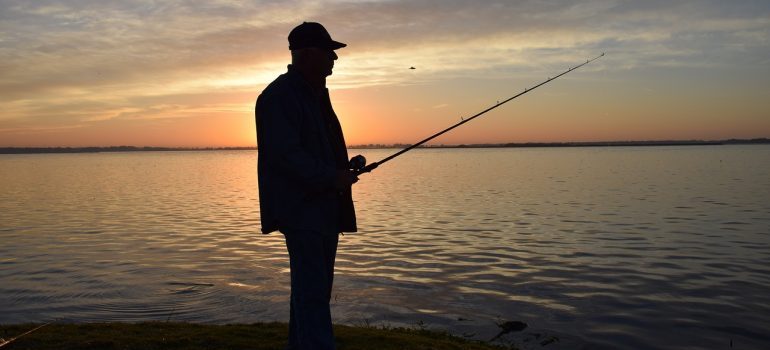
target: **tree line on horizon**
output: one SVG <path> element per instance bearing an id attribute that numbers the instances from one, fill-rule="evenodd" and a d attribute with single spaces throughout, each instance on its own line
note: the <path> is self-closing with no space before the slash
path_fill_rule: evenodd
<path id="1" fill-rule="evenodd" d="M 529 147 L 590 147 L 613 146 L 664 146 L 687 145 L 718 145 L 741 144 L 770 144 L 770 138 L 753 138 L 748 139 L 704 140 L 665 140 L 643 141 L 594 141 L 572 142 L 539 142 L 478 144 L 434 145 L 423 145 L 419 148 L 486 148 Z M 257 146 L 233 147 L 179 147 L 129 146 L 82 147 L 0 147 L 0 154 L 58 153 L 87 153 L 112 152 L 171 151 L 210 151 L 233 150 L 256 150 Z M 350 149 L 371 149 L 394 148 L 405 148 L 411 146 L 411 144 L 394 143 L 396 144 L 366 144 L 349 146 Z"/>

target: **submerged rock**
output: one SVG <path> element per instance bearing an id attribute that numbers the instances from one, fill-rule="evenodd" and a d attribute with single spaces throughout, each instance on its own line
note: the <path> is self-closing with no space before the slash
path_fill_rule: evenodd
<path id="1" fill-rule="evenodd" d="M 505 321 L 507 322 L 498 323 L 497 325 L 501 330 L 497 335 L 489 340 L 491 342 L 506 334 L 513 332 L 518 332 L 524 330 L 529 326 L 525 323 L 520 321 Z"/>

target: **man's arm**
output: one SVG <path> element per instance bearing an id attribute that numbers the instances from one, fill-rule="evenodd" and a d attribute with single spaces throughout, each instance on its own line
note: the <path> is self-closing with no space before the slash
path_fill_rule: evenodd
<path id="1" fill-rule="evenodd" d="M 303 149 L 300 131 L 300 114 L 297 106 L 291 106 L 286 102 L 279 99 L 264 100 L 261 96 L 256 107 L 256 120 L 258 124 L 259 134 L 261 139 L 259 152 L 265 152 L 261 157 L 271 167 L 278 167 L 282 173 L 297 181 L 307 190 L 313 192 L 320 192 L 335 188 L 340 181 L 337 170 L 332 166 L 324 163 Z"/>

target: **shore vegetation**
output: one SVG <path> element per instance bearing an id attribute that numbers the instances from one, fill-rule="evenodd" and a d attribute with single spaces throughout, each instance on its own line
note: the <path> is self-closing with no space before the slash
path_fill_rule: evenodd
<path id="1" fill-rule="evenodd" d="M 287 323 L 268 323 L 217 325 L 175 322 L 144 322 L 142 323 L 93 323 L 71 324 L 50 324 L 20 337 L 24 333 L 36 328 L 41 324 L 0 325 L 0 344 L 11 341 L 4 346 L 0 345 L 0 350 L 20 350 L 24 349 L 51 350 L 97 349 L 102 350 L 116 349 L 127 350 L 135 349 L 148 350 L 161 349 L 196 350 L 235 349 L 266 350 L 285 349 L 288 327 Z M 447 333 L 422 329 L 335 325 L 335 334 L 338 350 L 376 349 L 381 350 L 477 350 L 510 349 L 494 345 L 453 336 Z"/>

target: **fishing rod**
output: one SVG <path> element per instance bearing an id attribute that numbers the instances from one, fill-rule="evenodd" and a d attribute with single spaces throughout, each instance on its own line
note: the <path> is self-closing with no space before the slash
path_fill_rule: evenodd
<path id="1" fill-rule="evenodd" d="M 468 118 L 464 118 L 459 122 L 419 142 L 405 148 L 379 161 L 366 165 L 366 159 L 361 155 L 357 155 L 350 160 L 350 167 L 353 171 L 355 175 L 360 175 L 364 173 L 370 172 L 386 162 L 391 160 L 449 131 L 482 115 L 510 101 L 568 73 L 604 56 L 603 52 L 602 54 L 586 61 L 561 73 L 542 82 L 530 88 L 525 88 L 524 91 L 519 93 L 480 112 Z"/>
<path id="2" fill-rule="evenodd" d="M 22 337 L 32 333 L 50 324 L 51 323 L 47 323 L 40 325 L 35 328 L 21 334 L 15 337 L 13 337 L 7 340 L 1 339 L 0 340 L 0 347 L 4 347 L 7 345 L 9 345 L 18 339 Z"/>

